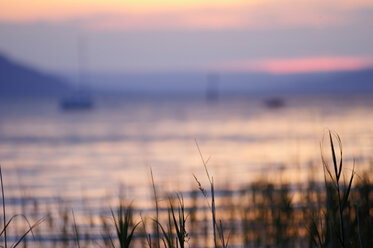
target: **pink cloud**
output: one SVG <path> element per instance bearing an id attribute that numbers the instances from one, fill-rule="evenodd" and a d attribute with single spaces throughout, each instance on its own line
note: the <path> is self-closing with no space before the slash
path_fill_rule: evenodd
<path id="1" fill-rule="evenodd" d="M 291 74 L 300 73 L 323 72 L 331 71 L 354 70 L 373 68 L 373 57 L 306 57 L 302 58 L 278 59 L 245 60 L 228 62 L 218 66 L 220 70 L 232 71 L 239 71 L 243 72 L 247 71 L 256 72 L 265 72 L 275 74 Z"/>

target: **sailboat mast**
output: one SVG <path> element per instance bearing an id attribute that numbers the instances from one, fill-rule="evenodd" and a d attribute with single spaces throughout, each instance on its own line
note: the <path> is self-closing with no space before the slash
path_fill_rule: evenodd
<path id="1" fill-rule="evenodd" d="M 81 89 L 87 79 L 86 78 L 86 74 L 87 54 L 87 46 L 85 36 L 81 34 L 78 39 L 78 52 L 77 50 L 78 58 L 78 84 L 77 82 L 78 89 Z"/>

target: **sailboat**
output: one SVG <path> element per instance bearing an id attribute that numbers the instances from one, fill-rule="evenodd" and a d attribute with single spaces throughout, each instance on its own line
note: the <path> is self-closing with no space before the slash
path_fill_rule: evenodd
<path id="1" fill-rule="evenodd" d="M 265 104 L 268 108 L 275 109 L 281 108 L 285 106 L 285 102 L 282 98 L 276 97 L 272 98 L 270 98 L 264 101 Z"/>
<path id="2" fill-rule="evenodd" d="M 93 106 L 93 101 L 89 94 L 84 92 L 85 91 L 77 91 L 70 96 L 63 98 L 60 102 L 60 107 L 64 110 L 85 110 L 92 109 L 94 105 Z"/>
<path id="3" fill-rule="evenodd" d="M 64 98 L 60 100 L 60 108 L 67 111 L 68 110 L 88 110 L 93 108 L 94 107 L 93 100 L 91 96 L 88 91 L 84 90 L 83 89 L 81 85 L 84 77 L 83 68 L 83 60 L 85 44 L 81 36 L 81 39 L 79 39 L 78 46 L 78 65 L 79 73 L 78 78 L 78 89 L 73 92 L 70 96 L 64 97 Z"/>

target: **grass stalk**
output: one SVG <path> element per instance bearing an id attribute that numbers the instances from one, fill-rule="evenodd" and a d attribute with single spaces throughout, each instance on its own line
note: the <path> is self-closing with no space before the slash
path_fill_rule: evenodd
<path id="1" fill-rule="evenodd" d="M 204 158 L 201 151 L 197 141 L 195 140 L 196 145 L 202 162 L 208 179 L 209 181 L 211 193 L 211 205 L 209 205 L 211 212 L 212 216 L 213 228 L 213 233 L 214 247 L 217 248 L 217 244 L 216 225 L 216 216 L 215 205 L 214 184 L 213 177 L 210 177 L 210 175 L 207 168 L 207 164 L 210 158 L 209 157 L 206 161 Z M 201 186 L 201 185 L 196 176 L 194 176 L 195 180 L 196 180 L 200 190 L 203 194 L 206 199 L 207 199 L 207 195 L 205 191 Z"/>
<path id="2" fill-rule="evenodd" d="M 331 150 L 332 159 L 334 170 L 334 176 L 329 168 L 327 163 L 322 153 L 322 159 L 324 171 L 325 185 L 326 183 L 326 173 L 328 174 L 333 184 L 336 191 L 337 195 L 339 222 L 339 232 L 338 239 L 340 243 L 341 247 L 345 248 L 345 237 L 344 226 L 343 211 L 347 205 L 352 185 L 353 180 L 355 173 L 354 167 L 353 167 L 349 182 L 347 188 L 342 193 L 342 185 L 340 181 L 342 173 L 343 164 L 342 151 L 342 143 L 340 138 L 338 134 L 333 134 L 329 130 L 329 138 Z M 339 163 L 337 162 L 337 158 L 333 139 L 335 138 L 337 140 L 339 147 Z M 330 199 L 327 199 L 328 204 L 330 201 Z"/>
<path id="3" fill-rule="evenodd" d="M 227 247 L 229 238 L 225 244 L 225 240 L 222 225 L 220 219 L 220 228 L 217 226 L 216 217 L 215 197 L 214 180 L 212 176 L 210 176 L 210 175 L 207 168 L 207 164 L 210 158 L 210 156 L 206 161 L 204 158 L 201 151 L 197 141 L 195 139 L 196 146 L 197 148 L 207 176 L 210 185 L 211 195 L 211 205 L 208 204 L 209 207 L 211 211 L 212 219 L 213 234 L 214 246 L 216 248 L 218 247 L 217 240 L 217 231 L 218 231 L 223 247 Z M 193 175 L 199 187 L 199 189 L 202 193 L 204 196 L 206 200 L 207 198 L 207 194 L 203 187 L 202 189 L 201 183 L 200 183 L 195 175 Z"/>
<path id="4" fill-rule="evenodd" d="M 357 227 L 358 239 L 359 243 L 359 247 L 362 248 L 363 248 L 361 236 L 360 229 L 360 225 L 359 210 L 357 203 L 356 206 L 356 211 Z"/>
<path id="5" fill-rule="evenodd" d="M 159 223 L 159 209 L 157 193 L 154 181 L 154 178 L 153 174 L 152 169 L 150 169 L 152 185 L 154 200 L 155 204 L 156 216 L 156 220 L 155 218 L 156 223 Z M 154 248 L 160 248 L 160 236 L 159 225 L 157 224 L 155 225 L 156 233 L 156 238 L 155 243 L 156 241 L 156 247 Z"/>
<path id="6" fill-rule="evenodd" d="M 75 233 L 75 237 L 78 248 L 80 248 L 79 235 L 79 234 L 75 218 L 75 215 L 73 210 L 72 208 L 73 223 Z"/>
<path id="7" fill-rule="evenodd" d="M 7 234 L 6 215 L 5 200 L 4 189 L 3 182 L 2 169 L 0 164 L 0 175 L 1 187 L 2 197 L 3 215 L 3 224 L 4 230 L 3 228 L 4 234 L 4 247 L 7 248 Z"/>
<path id="8" fill-rule="evenodd" d="M 133 211 L 132 206 L 129 206 L 125 208 L 123 204 L 121 203 L 118 209 L 117 214 L 116 216 L 112 210 L 111 211 L 112 217 L 114 221 L 117 237 L 119 241 L 120 245 L 120 248 L 129 248 L 131 243 L 133 239 L 134 232 L 137 227 L 140 223 L 139 221 L 137 224 L 133 224 Z"/>
<path id="9" fill-rule="evenodd" d="M 44 217 L 35 222 L 32 226 L 30 223 L 26 217 L 26 216 L 22 214 L 20 215 L 13 215 L 7 223 L 6 220 L 6 214 L 5 201 L 4 186 L 3 182 L 2 169 L 0 164 L 0 180 L 2 196 L 3 212 L 3 228 L 0 233 L 0 235 L 4 234 L 4 246 L 2 247 L 6 248 L 8 247 L 7 236 L 7 230 L 9 226 L 9 225 L 16 217 L 20 216 L 24 218 L 29 227 L 26 232 L 23 233 L 20 238 L 11 245 L 11 248 L 14 248 L 18 246 L 25 238 L 35 227 L 42 223 L 45 219 Z"/>
<path id="10" fill-rule="evenodd" d="M 166 248 L 184 248 L 188 237 L 188 234 L 186 230 L 186 225 L 187 217 L 186 215 L 184 201 L 182 196 L 178 194 L 177 197 L 178 203 L 176 208 L 171 198 L 169 198 L 168 224 L 168 231 L 163 227 L 161 223 L 157 222 L 162 231 L 163 235 L 163 243 Z M 173 229 L 176 233 L 176 244 L 174 241 L 174 236 Z"/>
<path id="11" fill-rule="evenodd" d="M 143 230 L 146 240 L 147 243 L 149 248 L 152 248 L 152 243 L 151 234 L 148 234 L 146 228 L 146 223 L 141 214 L 140 213 L 141 222 L 143 226 Z"/>
<path id="12" fill-rule="evenodd" d="M 178 195 L 177 197 L 178 199 L 179 205 L 177 209 L 177 219 L 176 217 L 174 208 L 172 203 L 170 199 L 170 205 L 172 217 L 176 231 L 178 243 L 180 248 L 184 248 L 185 240 L 186 239 L 188 235 L 186 229 L 186 223 L 187 217 L 185 213 L 185 209 L 184 202 L 182 196 Z"/>

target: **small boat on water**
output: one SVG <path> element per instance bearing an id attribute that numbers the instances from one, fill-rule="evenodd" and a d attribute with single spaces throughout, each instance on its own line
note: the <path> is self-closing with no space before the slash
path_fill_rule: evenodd
<path id="1" fill-rule="evenodd" d="M 281 98 L 271 98 L 264 101 L 264 102 L 267 107 L 273 109 L 281 108 L 285 106 L 285 101 Z"/>
<path id="2" fill-rule="evenodd" d="M 88 110 L 93 108 L 93 101 L 91 97 L 88 94 L 78 93 L 77 94 L 61 99 L 60 104 L 61 109 L 66 110 Z"/>
<path id="3" fill-rule="evenodd" d="M 78 41 L 78 55 L 79 59 L 78 62 L 79 68 L 78 81 L 77 90 L 73 91 L 72 95 L 71 95 L 60 100 L 60 108 L 63 110 L 89 110 L 94 107 L 93 100 L 91 96 L 88 91 L 82 88 L 82 83 L 87 80 L 84 80 L 87 75 L 84 72 L 84 66 L 83 64 L 85 56 L 86 44 L 84 37 L 80 37 Z"/>

